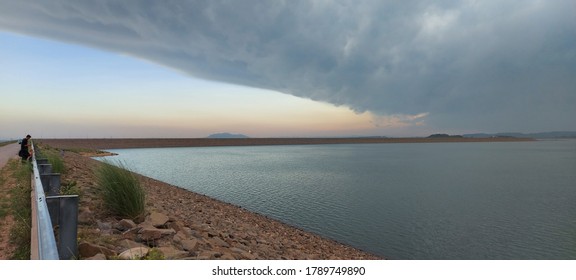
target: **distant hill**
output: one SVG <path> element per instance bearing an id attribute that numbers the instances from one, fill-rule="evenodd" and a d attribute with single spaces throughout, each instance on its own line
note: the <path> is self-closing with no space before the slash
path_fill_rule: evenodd
<path id="1" fill-rule="evenodd" d="M 249 138 L 248 136 L 241 134 L 223 133 L 215 133 L 217 134 L 212 134 L 207 137 L 208 138 Z"/>
<path id="2" fill-rule="evenodd" d="M 467 134 L 462 135 L 468 138 L 477 138 L 500 137 L 509 137 L 524 138 L 547 139 L 575 138 L 576 138 L 576 131 L 558 131 L 554 132 L 550 132 L 530 133 L 519 133 L 515 132 L 499 133 L 491 134 L 485 133 Z"/>
<path id="3" fill-rule="evenodd" d="M 457 135 L 441 134 L 433 134 L 425 138 L 463 138 L 463 136 L 461 135 Z"/>

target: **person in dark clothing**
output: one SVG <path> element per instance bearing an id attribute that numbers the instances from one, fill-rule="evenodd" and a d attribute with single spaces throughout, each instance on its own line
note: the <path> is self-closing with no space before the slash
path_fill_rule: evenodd
<path id="1" fill-rule="evenodd" d="M 29 141 L 31 137 L 32 136 L 28 135 L 21 141 L 21 148 L 19 154 L 19 155 L 22 159 L 23 162 L 26 161 L 30 160 L 31 156 L 30 149 L 30 145 Z"/>

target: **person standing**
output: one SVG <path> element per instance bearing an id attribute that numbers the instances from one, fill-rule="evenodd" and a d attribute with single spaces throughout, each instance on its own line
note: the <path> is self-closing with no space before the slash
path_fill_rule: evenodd
<path id="1" fill-rule="evenodd" d="M 29 141 L 31 137 L 32 136 L 28 135 L 21 141 L 21 148 L 19 154 L 19 155 L 22 159 L 23 162 L 30 160 L 31 156 L 30 149 L 30 145 Z"/>

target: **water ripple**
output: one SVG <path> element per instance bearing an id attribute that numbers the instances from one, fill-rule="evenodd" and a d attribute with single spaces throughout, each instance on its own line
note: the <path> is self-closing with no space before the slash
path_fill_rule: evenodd
<path id="1" fill-rule="evenodd" d="M 186 148 L 114 150 L 124 162 L 139 173 L 258 212 L 296 226 L 393 259 L 576 259 L 576 192 L 574 188 L 576 164 L 576 141 L 546 141 L 548 142 L 494 143 L 397 144 Z"/>

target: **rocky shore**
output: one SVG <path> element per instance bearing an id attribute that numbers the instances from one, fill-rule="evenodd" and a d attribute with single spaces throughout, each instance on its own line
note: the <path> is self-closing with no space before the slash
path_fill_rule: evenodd
<path id="1" fill-rule="evenodd" d="M 147 216 L 141 221 L 120 219 L 107 213 L 98 194 L 98 188 L 95 183 L 94 170 L 101 163 L 87 156 L 74 152 L 66 151 L 63 157 L 67 169 L 62 176 L 62 186 L 74 185 L 80 189 L 79 220 L 79 247 L 80 259 L 137 259 L 142 257 L 171 259 L 230 260 L 247 260 L 272 259 L 304 260 L 311 259 L 320 260 L 341 259 L 345 260 L 384 259 L 384 256 L 377 256 L 296 228 L 241 208 L 149 178 L 138 175 L 147 193 Z"/>

